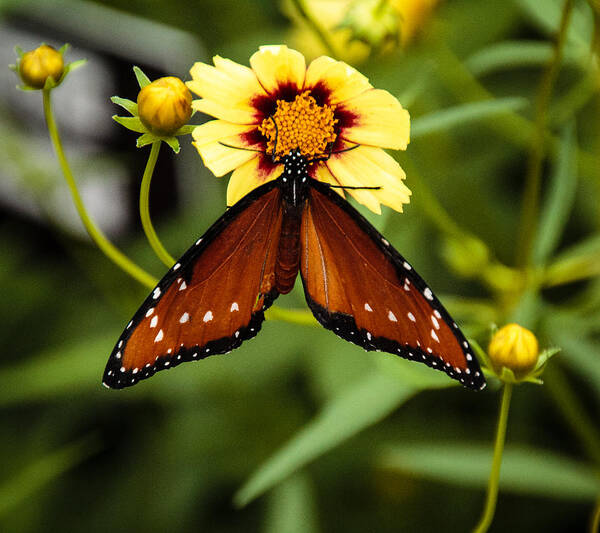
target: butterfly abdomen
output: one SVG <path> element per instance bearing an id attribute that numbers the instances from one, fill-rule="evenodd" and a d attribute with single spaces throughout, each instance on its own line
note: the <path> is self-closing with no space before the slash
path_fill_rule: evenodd
<path id="1" fill-rule="evenodd" d="M 287 294 L 292 290 L 299 270 L 300 256 L 300 237 L 301 211 L 297 208 L 287 205 L 284 214 L 278 250 L 278 255 L 275 269 L 275 273 L 277 290 L 282 294 Z"/>

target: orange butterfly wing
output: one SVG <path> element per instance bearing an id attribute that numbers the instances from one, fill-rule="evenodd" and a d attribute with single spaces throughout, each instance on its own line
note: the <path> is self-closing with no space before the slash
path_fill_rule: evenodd
<path id="1" fill-rule="evenodd" d="M 185 361 L 199 360 L 210 355 L 229 352 L 257 334 L 264 319 L 264 311 L 279 294 L 274 287 L 274 270 L 283 215 L 281 193 L 275 182 L 269 182 L 248 195 L 225 213 L 182 257 L 168 272 L 138 310 L 122 334 L 111 354 L 104 373 L 103 382 L 107 387 L 120 388 L 130 386 L 162 369 L 171 368 Z"/>
<path id="2" fill-rule="evenodd" d="M 427 285 L 411 266 L 358 212 L 329 187 L 314 180 L 309 188 L 309 196 L 304 208 L 301 231 L 301 261 L 300 270 L 308 304 L 319 322 L 342 338 L 370 350 L 381 350 L 424 363 L 431 367 L 441 370 L 470 388 L 479 389 L 485 387 L 485 381 L 470 346 L 456 324 Z"/>

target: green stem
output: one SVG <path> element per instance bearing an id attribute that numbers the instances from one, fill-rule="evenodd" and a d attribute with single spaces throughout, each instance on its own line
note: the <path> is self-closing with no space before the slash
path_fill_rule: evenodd
<path id="1" fill-rule="evenodd" d="M 548 111 L 553 90 L 560 68 L 567 31 L 573 6 L 575 0 L 565 0 L 557 38 L 552 59 L 541 81 L 538 93 L 536 105 L 535 127 L 528 161 L 519 235 L 519 242 L 517 250 L 517 264 L 523 268 L 531 262 L 531 250 L 537 227 L 537 220 L 539 212 L 543 160 L 545 156 L 545 140 Z"/>
<path id="2" fill-rule="evenodd" d="M 286 309 L 274 305 L 266 311 L 265 314 L 267 320 L 277 320 L 301 325 L 314 326 L 318 326 L 319 324 L 313 316 L 308 310 L 300 309 Z"/>
<path id="3" fill-rule="evenodd" d="M 600 498 L 596 503 L 595 507 L 592 514 L 590 522 L 590 528 L 589 533 L 600 533 Z"/>
<path id="4" fill-rule="evenodd" d="M 304 0 L 291 0 L 298 12 L 308 25 L 310 28 L 320 40 L 326 49 L 328 54 L 334 59 L 338 58 L 336 48 L 326 31 L 321 26 L 313 16 L 312 14 L 305 4 Z"/>
<path id="5" fill-rule="evenodd" d="M 141 183 L 139 206 L 142 225 L 147 238 L 152 248 L 161 261 L 169 268 L 175 263 L 175 259 L 166 251 L 159 239 L 155 231 L 150 218 L 149 207 L 149 197 L 151 181 L 161 144 L 162 141 L 158 140 L 153 142 Z"/>
<path id="6" fill-rule="evenodd" d="M 55 149 L 60 166 L 68 185 L 77 211 L 88 233 L 104 254 L 129 275 L 148 287 L 152 288 L 157 284 L 158 280 L 134 263 L 111 243 L 95 225 L 87 213 L 65 155 L 53 114 L 51 104 L 50 90 L 43 90 L 43 104 L 45 117 L 51 140 Z"/>
<path id="7" fill-rule="evenodd" d="M 502 395 L 495 441 L 492 465 L 489 481 L 485 507 L 481 518 L 473 533 L 485 533 L 488 529 L 492 522 L 495 511 L 497 501 L 500 471 L 505 440 L 508 416 L 512 392 L 513 384 L 505 382 Z"/>

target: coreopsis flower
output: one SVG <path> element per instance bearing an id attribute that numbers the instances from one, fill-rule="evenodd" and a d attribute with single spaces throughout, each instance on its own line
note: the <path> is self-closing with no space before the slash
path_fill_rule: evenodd
<path id="1" fill-rule="evenodd" d="M 498 330 L 493 336 L 489 345 L 488 350 L 490 361 L 497 374 L 500 373 L 503 367 L 511 370 L 517 378 L 526 374 L 535 367 L 538 360 L 539 352 L 538 341 L 534 334 L 529 330 L 513 323 L 505 326 Z"/>
<path id="2" fill-rule="evenodd" d="M 164 77 L 151 82 L 139 67 L 133 67 L 140 89 L 136 102 L 116 96 L 112 97 L 111 101 L 128 111 L 132 116 L 112 116 L 114 120 L 128 129 L 142 134 L 137 140 L 137 147 L 142 147 L 157 141 L 166 142 L 176 154 L 180 152 L 180 146 L 177 136 L 190 134 L 194 127 L 187 124 L 192 114 L 192 95 L 182 81 L 175 77 Z"/>
<path id="3" fill-rule="evenodd" d="M 187 86 L 202 98 L 192 103 L 192 108 L 217 118 L 193 129 L 194 143 L 206 166 L 218 177 L 233 171 L 227 193 L 227 205 L 232 205 L 256 187 L 279 176 L 284 168 L 279 159 L 292 150 L 298 149 L 311 163 L 309 173 L 312 178 L 331 184 L 353 187 L 381 187 L 377 190 L 347 190 L 357 201 L 379 214 L 381 203 L 399 211 L 409 200 L 410 192 L 403 182 L 405 174 L 397 162 L 381 148 L 406 150 L 409 139 L 409 114 L 389 92 L 374 88 L 365 76 L 346 64 L 324 56 L 316 59 L 306 67 L 304 56 L 297 51 L 281 46 L 262 46 L 250 59 L 251 69 L 219 56 L 214 57 L 214 66 L 197 62 L 191 69 L 192 80 Z"/>
<path id="4" fill-rule="evenodd" d="M 25 52 L 19 47 L 14 47 L 18 57 L 17 63 L 9 66 L 19 76 L 23 83 L 18 89 L 29 91 L 34 91 L 43 89 L 50 90 L 60 85 L 71 71 L 85 64 L 86 60 L 80 60 L 65 64 L 64 60 L 64 56 L 69 47 L 68 43 L 64 45 L 58 50 L 46 44 L 43 44 L 33 50 Z"/>
<path id="5" fill-rule="evenodd" d="M 137 101 L 139 118 L 146 127 L 155 134 L 163 136 L 170 136 L 189 121 L 192 111 L 191 105 L 192 95 L 183 82 L 178 78 L 170 76 L 158 79 L 143 87 L 138 94 Z"/>
<path id="6" fill-rule="evenodd" d="M 19 73 L 21 78 L 25 84 L 33 88 L 42 89 L 45 85 L 48 78 L 52 78 L 55 83 L 59 80 L 64 70 L 64 63 L 62 54 L 54 48 L 48 45 L 42 45 L 35 49 L 24 53 L 19 62 Z"/>

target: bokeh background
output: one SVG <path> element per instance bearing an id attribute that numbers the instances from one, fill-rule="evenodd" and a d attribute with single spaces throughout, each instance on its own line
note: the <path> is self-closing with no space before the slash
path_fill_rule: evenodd
<path id="1" fill-rule="evenodd" d="M 144 239 L 137 211 L 139 185 L 149 148 L 135 149 L 135 135 L 110 120 L 120 110 L 108 100 L 113 94 L 136 100 L 137 86 L 131 65 L 139 65 L 151 79 L 168 74 L 188 79 L 190 65 L 218 54 L 245 64 L 260 44 L 287 43 L 311 58 L 325 51 L 292 2 L 215 0 L 211 1 L 1 1 L 0 11 L 0 135 L 0 530 L 8 532 L 184 531 L 280 533 L 430 531 L 469 531 L 476 523 L 483 507 L 499 398 L 497 380 L 480 394 L 456 386 L 438 372 L 382 354 L 368 354 L 319 328 L 267 320 L 260 335 L 232 353 L 163 372 L 129 390 L 113 391 L 101 387 L 101 373 L 116 339 L 147 291 L 113 265 L 91 242 L 78 219 L 45 130 L 40 94 L 16 91 L 17 79 L 7 66 L 15 61 L 14 45 L 30 50 L 44 41 L 57 47 L 70 42 L 69 60 L 88 59 L 53 95 L 56 115 L 68 155 L 85 202 L 95 221 L 122 250 L 157 277 L 165 270 Z M 449 0 L 438 4 L 404 0 L 401 39 L 389 39 L 380 50 L 355 42 L 348 44 L 349 30 L 330 35 L 342 56 L 368 76 L 374 85 L 395 94 L 412 115 L 412 140 L 407 152 L 395 155 L 405 169 L 413 197 L 405 212 L 368 216 L 432 286 L 468 335 L 487 346 L 491 324 L 517 320 L 537 333 L 541 345 L 562 347 L 545 372 L 545 384 L 517 386 L 511 410 L 498 509 L 491 531 L 586 531 L 600 492 L 600 282 L 600 78 L 597 53 L 598 3 L 574 0 L 547 116 L 534 269 L 516 270 L 523 197 L 535 134 L 536 106 L 553 55 L 563 0 Z M 172 255 L 182 254 L 224 210 L 226 183 L 205 169 L 187 137 L 177 157 L 163 146 L 152 186 L 151 211 L 159 236 Z M 336 2 L 305 2 L 325 31 L 330 27 Z M 298 288 L 278 305 L 303 309 L 303 294 Z M 367 24 L 367 41 L 382 28 Z"/>

